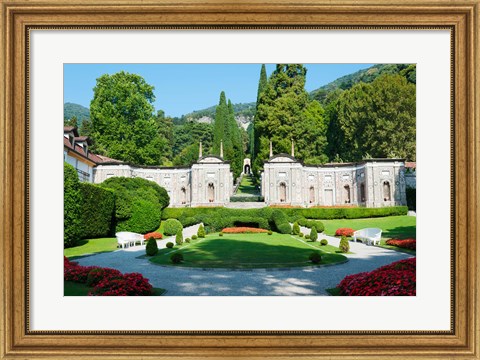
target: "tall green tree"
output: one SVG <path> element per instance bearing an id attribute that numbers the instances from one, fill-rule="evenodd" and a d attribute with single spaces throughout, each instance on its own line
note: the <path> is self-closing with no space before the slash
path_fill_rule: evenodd
<path id="1" fill-rule="evenodd" d="M 257 93 L 256 110 L 258 110 L 258 108 L 260 97 L 267 85 L 267 80 L 268 82 L 265 64 L 262 64 L 261 68 L 259 81 Z M 254 160 L 257 153 L 257 149 L 255 147 L 255 143 L 256 139 L 255 134 L 255 125 L 254 127 L 255 122 L 256 114 L 253 121 L 253 124 L 250 131 L 250 152 L 252 160 Z"/>
<path id="2" fill-rule="evenodd" d="M 255 121 L 255 140 L 256 155 L 253 166 L 255 174 L 263 167 L 263 161 L 267 160 L 269 155 L 269 141 L 272 140 L 274 153 L 290 153 L 292 139 L 295 144 L 295 157 L 301 160 L 314 163 L 326 162 L 327 158 L 325 154 L 327 142 L 326 136 L 327 126 L 323 109 L 317 101 L 310 101 L 308 94 L 305 89 L 307 68 L 300 64 L 278 64 L 275 71 L 268 80 L 267 85 L 260 96 Z"/>
<path id="3" fill-rule="evenodd" d="M 105 74 L 98 78 L 94 91 L 94 96 L 90 106 L 93 135 L 96 142 L 96 151 L 107 156 L 117 159 L 141 165 L 157 165 L 161 163 L 161 158 L 167 145 L 167 141 L 159 136 L 158 128 L 153 115 L 154 109 L 153 104 L 155 97 L 153 92 L 154 87 L 150 85 L 140 76 L 122 71 L 112 75 Z"/>
<path id="4" fill-rule="evenodd" d="M 223 141 L 223 156 L 225 160 L 231 161 L 231 168 L 235 178 L 239 176 L 242 170 L 244 155 L 242 137 L 239 127 L 236 121 L 233 106 L 230 100 L 227 102 L 226 94 L 222 91 L 220 95 L 220 100 L 216 110 L 213 135 L 213 150 L 215 154 L 220 154 L 220 145 Z"/>
<path id="5" fill-rule="evenodd" d="M 69 126 L 78 127 L 78 120 L 76 116 L 73 116 L 69 119 L 64 119 L 64 126 Z"/>
<path id="6" fill-rule="evenodd" d="M 415 85 L 407 81 L 405 77 L 398 75 L 382 75 L 369 84 L 359 83 L 343 93 L 338 100 L 337 128 L 341 131 L 342 145 L 339 156 L 344 160 L 351 161 L 361 160 L 367 155 L 376 158 L 397 157 L 415 161 L 416 155 L 416 96 Z"/>

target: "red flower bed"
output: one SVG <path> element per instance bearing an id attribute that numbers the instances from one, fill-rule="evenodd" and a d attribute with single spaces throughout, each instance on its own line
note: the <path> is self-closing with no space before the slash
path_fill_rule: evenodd
<path id="1" fill-rule="evenodd" d="M 266 233 L 269 231 L 267 230 L 258 228 L 244 227 L 232 227 L 230 228 L 225 228 L 221 231 L 224 233 Z"/>
<path id="2" fill-rule="evenodd" d="M 352 237 L 354 232 L 354 230 L 350 228 L 340 228 L 336 230 L 335 235 L 336 236 L 343 236 Z"/>
<path id="3" fill-rule="evenodd" d="M 152 287 L 147 280 L 140 273 L 127 273 L 120 277 L 108 278 L 99 282 L 89 294 L 93 296 L 145 296 L 152 295 Z"/>
<path id="4" fill-rule="evenodd" d="M 64 280 L 85 283 L 89 286 L 94 286 L 93 290 L 88 294 L 95 296 L 141 296 L 152 295 L 153 289 L 148 280 L 138 273 L 124 274 L 115 269 L 90 266 L 81 266 L 74 262 L 70 262 L 68 258 L 64 257 Z"/>
<path id="5" fill-rule="evenodd" d="M 416 240 L 414 239 L 405 239 L 401 240 L 395 239 L 389 239 L 391 240 L 387 240 L 386 243 L 388 245 L 396 246 L 402 248 L 413 250 L 416 250 Z"/>
<path id="6" fill-rule="evenodd" d="M 163 237 L 164 236 L 160 233 L 156 232 L 149 232 L 151 233 L 144 234 L 144 239 L 148 239 L 147 240 L 152 237 L 156 239 L 162 239 Z"/>
<path id="7" fill-rule="evenodd" d="M 411 259 L 403 260 L 384 266 L 370 272 L 366 272 L 347 276 L 343 279 L 337 287 L 340 288 L 340 294 L 346 296 L 416 296 L 416 257 Z"/>

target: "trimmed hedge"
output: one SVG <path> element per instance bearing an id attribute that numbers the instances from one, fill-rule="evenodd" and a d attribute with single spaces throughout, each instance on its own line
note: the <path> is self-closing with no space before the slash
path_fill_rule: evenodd
<path id="1" fill-rule="evenodd" d="M 283 234 L 289 234 L 293 231 L 290 225 L 287 217 L 284 212 L 283 212 L 278 209 L 277 209 L 273 211 L 272 216 L 272 220 L 278 232 L 279 232 Z"/>
<path id="2" fill-rule="evenodd" d="M 114 226 L 115 200 L 114 192 L 89 183 L 79 183 L 79 189 L 81 197 L 81 211 L 79 215 L 80 222 L 81 238 L 89 238 L 87 239 L 112 236 L 115 231 Z"/>
<path id="3" fill-rule="evenodd" d="M 113 177 L 106 180 L 98 186 L 100 186 L 105 189 L 110 189 L 114 191 L 116 199 L 115 213 L 116 231 L 129 231 L 141 233 L 145 233 L 153 231 L 157 229 L 159 225 L 161 217 L 161 210 L 167 206 L 169 202 L 169 197 L 165 189 L 164 189 L 154 182 L 140 178 Z"/>
<path id="4" fill-rule="evenodd" d="M 267 207 L 259 209 L 235 209 L 220 207 L 177 208 L 166 208 L 162 213 L 162 219 L 186 217 L 196 218 L 199 215 L 209 215 L 226 216 L 230 217 L 235 216 L 248 216 L 270 218 L 273 211 L 277 210 L 285 213 L 291 222 L 296 221 L 301 218 L 312 219 L 350 219 L 376 217 L 394 216 L 407 215 L 408 210 L 408 206 L 395 206 L 393 207 L 371 208 L 359 207 L 337 208 L 273 208 Z"/>
<path id="5" fill-rule="evenodd" d="M 77 173 L 73 166 L 64 162 L 64 247 L 70 247 L 75 246 L 76 242 L 80 239 L 81 233 L 81 224 L 80 219 L 81 205 L 81 194 L 79 188 L 79 181 Z"/>

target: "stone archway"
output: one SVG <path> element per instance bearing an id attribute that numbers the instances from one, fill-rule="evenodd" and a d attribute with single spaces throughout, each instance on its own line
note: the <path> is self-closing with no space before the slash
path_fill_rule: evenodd
<path id="1" fill-rule="evenodd" d="M 186 189 L 187 188 L 183 187 L 181 189 L 181 204 L 186 204 Z"/>
<path id="2" fill-rule="evenodd" d="M 315 202 L 315 190 L 313 186 L 311 186 L 309 190 L 309 203 L 311 204 Z"/>
<path id="3" fill-rule="evenodd" d="M 350 186 L 349 185 L 345 185 L 344 188 L 344 201 L 346 204 L 350 204 L 351 202 Z"/>
<path id="4" fill-rule="evenodd" d="M 383 193 L 384 201 L 390 201 L 391 199 L 391 192 L 390 183 L 388 181 L 384 181 L 383 184 Z"/>
<path id="5" fill-rule="evenodd" d="M 244 164 L 244 174 L 250 174 L 250 165 L 246 164 L 245 166 Z"/>

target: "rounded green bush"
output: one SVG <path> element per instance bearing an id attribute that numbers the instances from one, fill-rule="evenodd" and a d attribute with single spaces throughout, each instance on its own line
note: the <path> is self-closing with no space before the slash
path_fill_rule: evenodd
<path id="1" fill-rule="evenodd" d="M 274 233 L 270 230 L 268 230 L 268 235 L 272 235 Z"/>
<path id="2" fill-rule="evenodd" d="M 177 245 L 182 245 L 183 243 L 183 234 L 181 230 L 177 232 L 175 241 Z"/>
<path id="3" fill-rule="evenodd" d="M 322 239 L 320 242 L 321 245 L 324 246 L 328 245 L 328 240 L 326 239 Z"/>
<path id="4" fill-rule="evenodd" d="M 339 248 L 343 253 L 348 253 L 349 251 L 349 243 L 347 237 L 343 236 L 342 237 L 340 241 Z"/>
<path id="5" fill-rule="evenodd" d="M 299 234 L 299 237 L 304 237 L 304 235 L 301 231 Z"/>
<path id="6" fill-rule="evenodd" d="M 178 232 L 183 230 L 183 227 L 181 223 L 176 219 L 169 219 L 165 221 L 164 226 L 164 234 L 167 235 L 171 236 L 172 235 L 176 235 Z"/>
<path id="7" fill-rule="evenodd" d="M 312 227 L 310 234 L 310 240 L 314 242 L 318 239 L 318 235 L 316 227 Z"/>
<path id="8" fill-rule="evenodd" d="M 191 238 L 193 240 L 197 240 L 198 236 L 195 234 L 193 234 Z"/>
<path id="9" fill-rule="evenodd" d="M 146 247 L 146 254 L 149 256 L 153 256 L 157 254 L 158 252 L 158 247 L 156 239 L 152 237 L 150 237 L 147 242 Z"/>
<path id="10" fill-rule="evenodd" d="M 167 242 L 166 247 L 169 248 L 173 248 L 174 244 L 171 242 Z"/>
<path id="11" fill-rule="evenodd" d="M 191 239 L 190 238 L 186 238 L 185 241 L 186 243 L 190 243 Z"/>
<path id="12" fill-rule="evenodd" d="M 317 264 L 321 262 L 321 257 L 322 257 L 320 253 L 318 252 L 314 252 L 310 254 L 309 259 L 311 262 Z"/>
<path id="13" fill-rule="evenodd" d="M 306 236 L 305 234 L 305 239 L 309 240 L 310 239 L 310 235 L 308 233 Z"/>
<path id="14" fill-rule="evenodd" d="M 219 236 L 223 236 L 223 232 L 221 232 L 220 231 Z"/>
<path id="15" fill-rule="evenodd" d="M 172 263 L 177 264 L 181 263 L 184 259 L 182 254 L 178 252 L 176 252 L 170 256 L 170 261 L 171 259 Z"/>

